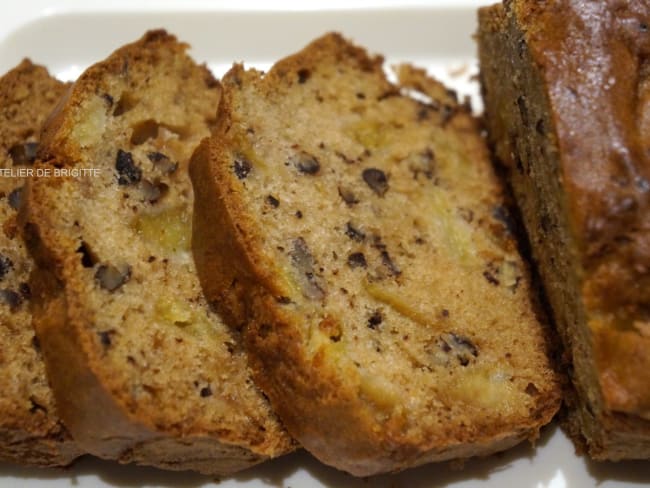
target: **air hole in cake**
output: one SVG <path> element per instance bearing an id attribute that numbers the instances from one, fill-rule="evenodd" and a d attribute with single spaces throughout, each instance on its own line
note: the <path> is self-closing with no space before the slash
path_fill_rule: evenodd
<path id="1" fill-rule="evenodd" d="M 164 140 L 174 136 L 177 136 L 180 140 L 184 140 L 193 136 L 192 130 L 190 127 L 182 126 L 175 126 L 168 124 L 160 124 L 161 129 L 159 135 Z"/>
<path id="2" fill-rule="evenodd" d="M 39 411 L 44 412 L 42 413 L 47 414 L 47 408 L 37 402 L 34 397 L 30 397 L 30 400 L 29 398 L 31 404 L 30 413 L 34 414 L 35 413 Z"/>
<path id="3" fill-rule="evenodd" d="M 187 128 L 169 125 L 160 123 L 152 119 L 149 119 L 139 122 L 132 127 L 132 135 L 130 140 L 133 145 L 141 145 L 150 140 L 159 139 L 165 140 L 170 138 L 177 137 L 182 140 L 186 138 L 190 135 L 190 131 Z"/>
<path id="4" fill-rule="evenodd" d="M 113 112 L 113 116 L 120 116 L 130 111 L 137 105 L 138 101 L 133 95 L 128 92 L 124 92 L 121 96 L 117 103 L 115 104 L 115 108 Z"/>
<path id="5" fill-rule="evenodd" d="M 278 199 L 272 195 L 267 195 L 266 199 L 265 200 L 268 204 L 275 208 L 279 207 L 280 203 Z"/>
<path id="6" fill-rule="evenodd" d="M 359 203 L 359 201 L 356 197 L 352 189 L 346 186 L 339 186 L 338 191 L 339 195 L 348 206 L 352 206 L 357 203 Z"/>
<path id="7" fill-rule="evenodd" d="M 112 343 L 111 335 L 115 333 L 115 331 L 111 329 L 112 330 L 100 331 L 97 334 L 101 344 L 106 348 L 111 347 Z"/>
<path id="8" fill-rule="evenodd" d="M 515 158 L 516 168 L 519 174 L 524 174 L 524 167 L 523 162 L 521 158 L 517 153 L 515 156 Z"/>
<path id="9" fill-rule="evenodd" d="M 298 81 L 300 84 L 304 84 L 310 78 L 311 74 L 310 70 L 309 70 L 305 68 L 298 70 L 297 74 L 298 76 Z"/>
<path id="10" fill-rule="evenodd" d="M 535 385 L 531 382 L 529 382 L 525 390 L 525 393 L 531 396 L 535 396 L 539 394 L 539 391 Z"/>
<path id="11" fill-rule="evenodd" d="M 81 262 L 83 267 L 88 268 L 92 268 L 99 260 L 98 258 L 86 242 L 82 241 L 80 247 L 75 251 L 81 255 Z"/>
<path id="12" fill-rule="evenodd" d="M 159 132 L 159 124 L 155 120 L 149 119 L 140 122 L 133 127 L 132 135 L 130 140 L 132 144 L 137 145 L 144 144 L 147 140 L 152 139 L 157 139 Z"/>
<path id="13" fill-rule="evenodd" d="M 169 190 L 169 186 L 166 184 L 157 180 L 151 181 L 144 179 L 140 187 L 141 192 L 143 201 L 153 204 L 155 204 L 167 194 Z"/>
<path id="14" fill-rule="evenodd" d="M 148 159 L 152 162 L 156 170 L 157 170 L 164 174 L 169 174 L 173 173 L 177 170 L 178 166 L 178 162 L 173 162 L 168 156 L 160 152 L 155 151 L 147 154 Z"/>

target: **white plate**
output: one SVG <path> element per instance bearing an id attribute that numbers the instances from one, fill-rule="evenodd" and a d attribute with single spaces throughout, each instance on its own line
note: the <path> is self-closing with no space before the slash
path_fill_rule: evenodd
<path id="1" fill-rule="evenodd" d="M 297 50 L 313 38 L 329 30 L 338 30 L 375 52 L 385 53 L 388 62 L 409 61 L 421 65 L 477 102 L 475 46 L 471 36 L 476 30 L 476 7 L 491 0 L 411 0 L 406 4 L 397 0 L 333 0 L 268 2 L 241 0 L 234 5 L 223 0 L 114 0 L 109 3 L 84 0 L 23 0 L 17 5 L 3 6 L 0 21 L 0 72 L 4 72 L 26 56 L 48 68 L 61 79 L 73 79 L 89 64 L 104 57 L 121 44 L 134 40 L 149 28 L 164 27 L 192 45 L 192 54 L 197 60 L 204 61 L 220 76 L 233 61 L 245 61 L 247 65 L 265 69 L 275 60 Z M 557 427 L 552 425 L 544 431 L 536 449 L 525 444 L 500 455 L 467 462 L 463 470 L 452 469 L 448 464 L 429 465 L 391 476 L 357 479 L 323 465 L 302 451 L 259 466 L 220 482 L 219 487 L 278 488 L 314 488 L 318 487 L 375 488 L 494 487 L 553 488 L 576 487 L 627 488 L 650 485 L 650 462 L 593 463 L 575 455 L 571 444 Z M 192 473 L 171 473 L 149 468 L 119 465 L 86 457 L 67 470 L 36 470 L 0 464 L 0 487 L 56 487 L 74 485 L 81 487 L 122 486 L 199 486 L 211 484 L 212 480 Z"/>

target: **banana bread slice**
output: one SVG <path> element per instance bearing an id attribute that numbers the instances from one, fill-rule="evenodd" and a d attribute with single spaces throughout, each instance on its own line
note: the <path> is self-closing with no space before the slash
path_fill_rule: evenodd
<path id="1" fill-rule="evenodd" d="M 31 294 L 28 279 L 33 265 L 18 231 L 16 220 L 25 176 L 32 167 L 37 150 L 40 127 L 66 89 L 65 85 L 49 75 L 44 67 L 32 64 L 29 60 L 24 60 L 0 79 L 0 191 L 0 220 L 3 228 L 0 234 L 0 372 L 0 460 L 42 466 L 68 465 L 82 452 L 75 444 L 57 416 L 54 399 L 45 372 L 45 368 L 33 327 L 29 306 Z"/>
<path id="2" fill-rule="evenodd" d="M 534 437 L 556 412 L 560 399 L 558 380 L 549 362 L 544 326 L 538 321 L 527 272 L 510 233 L 504 200 L 477 123 L 466 106 L 456 103 L 455 95 L 417 69 L 402 65 L 397 72 L 401 85 L 387 82 L 381 61 L 334 33 L 319 38 L 300 52 L 279 62 L 266 74 L 235 65 L 223 79 L 224 93 L 213 138 L 205 139 L 193 155 L 190 171 L 196 195 L 193 242 L 197 267 L 206 295 L 244 336 L 255 377 L 292 435 L 323 462 L 360 476 L 398 470 L 432 461 L 485 455 Z M 405 94 L 406 89 L 419 92 L 417 99 Z"/>
<path id="3" fill-rule="evenodd" d="M 505 167 L 522 213 L 537 262 L 571 366 L 574 394 L 568 397 L 567 428 L 580 447 L 585 444 L 590 455 L 597 460 L 650 459 L 650 176 L 650 2 L 634 2 L 557 0 L 545 2 L 517 0 L 480 10 L 479 48 L 482 84 L 490 139 Z"/>
<path id="4" fill-rule="evenodd" d="M 25 239 L 38 264 L 31 281 L 34 298 L 34 319 L 62 418 L 80 444 L 90 453 L 102 457 L 178 470 L 191 469 L 208 474 L 227 474 L 289 451 L 294 446 L 250 378 L 246 359 L 236 337 L 210 308 L 202 295 L 190 250 L 193 193 L 187 167 L 191 152 L 214 124 L 221 88 L 205 66 L 198 66 L 185 53 L 187 46 L 163 31 L 150 31 L 139 41 L 124 47 L 83 73 L 45 128 L 40 154 L 50 177 L 34 178 L 28 186 L 24 217 Z"/>

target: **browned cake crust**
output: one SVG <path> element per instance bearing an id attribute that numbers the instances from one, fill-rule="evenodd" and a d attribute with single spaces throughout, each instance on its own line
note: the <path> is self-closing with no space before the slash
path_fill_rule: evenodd
<path id="1" fill-rule="evenodd" d="M 488 129 L 499 159 L 505 164 L 522 212 L 559 329 L 573 363 L 573 381 L 578 396 L 570 401 L 569 429 L 596 459 L 650 458 L 650 242 L 650 62 L 650 2 L 553 0 L 544 2 L 513 0 L 480 11 L 479 50 Z"/>
<path id="2" fill-rule="evenodd" d="M 81 454 L 81 450 L 72 440 L 57 416 L 54 399 L 47 380 L 38 342 L 35 336 L 29 309 L 31 295 L 28 283 L 32 263 L 17 228 L 16 219 L 24 178 L 4 173 L 0 178 L 0 221 L 2 228 L 0 235 L 0 460 L 42 466 L 67 465 Z M 25 60 L 0 79 L 0 169 L 13 171 L 30 169 L 37 149 L 41 125 L 67 87 L 49 75 L 45 68 Z"/>
<path id="3" fill-rule="evenodd" d="M 400 66 L 400 86 L 389 83 L 382 70 L 382 57 L 373 57 L 334 33 L 316 40 L 299 53 L 278 62 L 267 74 L 235 65 L 223 80 L 224 90 L 214 137 L 204 140 L 193 156 L 190 171 L 196 194 L 193 245 L 197 267 L 206 295 L 227 315 L 232 327 L 242 328 L 257 380 L 293 436 L 323 462 L 358 475 L 395 471 L 427 462 L 489 454 L 537 436 L 539 428 L 550 420 L 559 406 L 558 382 L 547 357 L 544 334 L 532 304 L 527 272 L 508 231 L 502 195 L 476 121 L 448 90 L 416 68 Z M 431 98 L 425 104 L 401 93 L 405 86 Z"/>
<path id="4" fill-rule="evenodd" d="M 177 470 L 193 469 L 208 474 L 225 475 L 290 451 L 294 445 L 249 377 L 246 359 L 237 339 L 208 306 L 202 294 L 189 248 L 193 194 L 187 169 L 190 154 L 200 139 L 211 133 L 221 89 L 206 67 L 197 65 L 185 53 L 187 46 L 163 31 L 150 31 L 139 41 L 124 47 L 83 73 L 45 128 L 40 155 L 45 170 L 98 170 L 97 174 L 32 179 L 28 185 L 23 215 L 26 242 L 38 265 L 31 278 L 34 306 L 34 319 L 62 418 L 80 444 L 89 452 L 101 457 Z"/>

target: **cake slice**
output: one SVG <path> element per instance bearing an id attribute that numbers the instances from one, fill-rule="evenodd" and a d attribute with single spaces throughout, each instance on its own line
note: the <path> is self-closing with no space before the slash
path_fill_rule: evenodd
<path id="1" fill-rule="evenodd" d="M 34 331 L 29 306 L 31 296 L 28 281 L 33 264 L 19 234 L 16 219 L 25 177 L 20 174 L 31 170 L 36 153 L 41 125 L 65 90 L 65 85 L 49 75 L 45 68 L 24 60 L 0 79 L 0 213 L 0 358 L 0 461 L 41 466 L 54 466 L 67 465 L 81 454 L 81 450 L 72 440 L 57 415 L 53 396 L 46 377 L 44 364 Z"/>
<path id="2" fill-rule="evenodd" d="M 196 65 L 185 53 L 187 46 L 163 31 L 150 31 L 140 40 L 124 47 L 83 73 L 45 128 L 40 154 L 49 177 L 34 178 L 28 187 L 24 218 L 25 239 L 38 264 L 31 280 L 34 308 L 34 320 L 62 418 L 82 447 L 96 456 L 177 470 L 192 469 L 208 474 L 224 475 L 290 451 L 294 445 L 251 380 L 240 343 L 203 298 L 190 250 L 193 193 L 187 168 L 189 156 L 200 139 L 210 134 L 222 88 L 205 67 Z"/>
<path id="3" fill-rule="evenodd" d="M 454 94 L 416 68 L 402 65 L 397 71 L 400 85 L 388 82 L 381 61 L 333 32 L 316 40 L 300 52 L 276 63 L 267 74 L 235 65 L 222 80 L 224 91 L 214 135 L 203 141 L 192 157 L 190 172 L 196 194 L 192 245 L 205 294 L 223 313 L 235 331 L 241 329 L 256 379 L 292 435 L 321 461 L 360 476 L 398 470 L 428 462 L 490 454 L 537 436 L 540 428 L 554 416 L 560 401 L 559 381 L 549 361 L 545 326 L 541 323 L 527 272 L 512 235 L 500 185 L 492 170 L 478 122 Z M 405 94 L 409 90 L 418 92 L 417 99 Z"/>
<path id="4" fill-rule="evenodd" d="M 480 11 L 479 47 L 482 84 L 490 139 L 507 172 L 526 225 L 533 250 L 570 363 L 575 394 L 568 398 L 567 429 L 580 445 L 584 444 L 593 459 L 650 459 L 650 143 L 650 5 L 647 1 L 627 2 L 605 1 L 598 2 L 513 0 Z"/>

